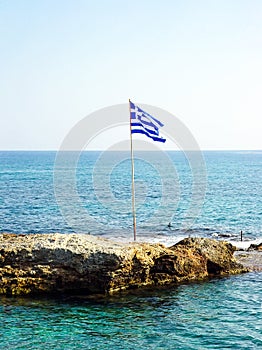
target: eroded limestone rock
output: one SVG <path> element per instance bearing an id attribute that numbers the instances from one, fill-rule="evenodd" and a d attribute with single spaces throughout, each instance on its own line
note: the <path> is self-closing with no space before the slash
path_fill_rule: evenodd
<path id="1" fill-rule="evenodd" d="M 210 276 L 246 272 L 246 268 L 236 262 L 233 256 L 235 248 L 229 243 L 201 238 L 188 238 L 169 248 L 159 244 L 137 243 L 120 243 L 85 234 L 60 234 L 38 234 L 24 235 L 4 234 L 0 235 L 0 294 L 11 295 L 20 295 L 50 293 L 111 294 L 118 291 L 151 286 L 156 286 L 203 279 Z"/>

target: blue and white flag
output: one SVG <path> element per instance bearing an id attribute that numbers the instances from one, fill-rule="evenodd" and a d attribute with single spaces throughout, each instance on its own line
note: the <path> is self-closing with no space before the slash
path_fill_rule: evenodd
<path id="1" fill-rule="evenodd" d="M 165 126 L 161 122 L 140 108 L 130 101 L 129 100 L 130 106 L 130 113 L 131 133 L 133 134 L 137 133 L 146 135 L 147 136 L 155 141 L 162 142 L 166 142 L 166 139 L 161 136 L 159 136 L 159 128 Z"/>

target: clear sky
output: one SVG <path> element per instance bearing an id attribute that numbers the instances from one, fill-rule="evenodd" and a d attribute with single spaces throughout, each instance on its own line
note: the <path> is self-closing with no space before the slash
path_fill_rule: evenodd
<path id="1" fill-rule="evenodd" d="M 0 149 L 58 149 L 65 136 L 76 123 L 90 113 L 107 106 L 127 102 L 130 97 L 134 102 L 157 106 L 175 115 L 190 129 L 202 149 L 262 149 L 262 0 L 103 0 L 44 0 L 0 0 L 0 114 Z"/>

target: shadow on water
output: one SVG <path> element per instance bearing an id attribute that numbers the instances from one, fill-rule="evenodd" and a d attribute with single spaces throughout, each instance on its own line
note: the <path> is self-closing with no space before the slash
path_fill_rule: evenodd
<path id="1" fill-rule="evenodd" d="M 232 276 L 225 276 L 221 277 L 217 276 L 218 277 L 212 277 L 197 281 L 191 282 L 185 282 L 178 284 L 173 284 L 162 286 L 152 286 L 136 289 L 120 291 L 112 295 L 94 294 L 87 295 L 83 292 L 79 293 L 75 292 L 71 294 L 58 294 L 23 296 L 0 296 L 0 306 L 7 307 L 19 307 L 46 308 L 63 306 L 67 305 L 69 307 L 79 305 L 83 306 L 98 305 L 102 306 L 110 304 L 112 305 L 129 304 L 129 303 L 133 305 L 137 302 L 140 304 L 145 301 L 146 305 L 150 301 L 161 300 L 161 306 L 163 302 L 176 297 L 181 291 L 195 289 L 201 289 L 208 288 L 209 283 L 214 283 L 232 278 Z"/>

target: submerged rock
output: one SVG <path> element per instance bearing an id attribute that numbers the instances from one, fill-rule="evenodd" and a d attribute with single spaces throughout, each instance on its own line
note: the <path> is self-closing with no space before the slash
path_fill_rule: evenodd
<path id="1" fill-rule="evenodd" d="M 4 234 L 0 235 L 0 294 L 11 295 L 18 295 L 50 293 L 112 294 L 118 291 L 151 286 L 157 286 L 188 281 L 199 280 L 212 276 L 247 272 L 248 270 L 238 263 L 233 256 L 235 249 L 230 243 L 201 238 L 187 238 L 172 247 L 168 248 L 160 244 L 136 243 L 119 243 L 91 235 L 79 234 L 60 234 L 36 234 L 24 235 Z"/>
<path id="2" fill-rule="evenodd" d="M 245 267 L 252 271 L 257 271 L 261 272 L 262 270 L 262 251 L 256 250 L 249 250 L 249 249 L 246 251 L 238 251 L 235 253 L 235 257 L 237 261 L 243 265 Z"/>

